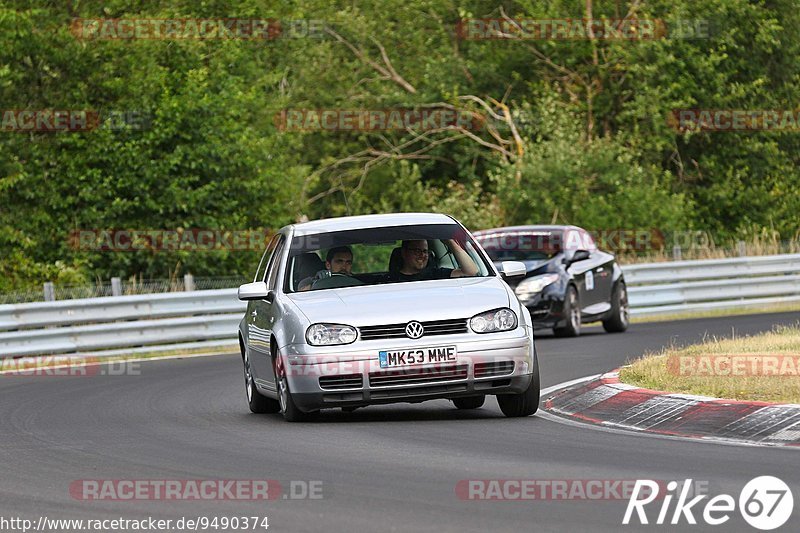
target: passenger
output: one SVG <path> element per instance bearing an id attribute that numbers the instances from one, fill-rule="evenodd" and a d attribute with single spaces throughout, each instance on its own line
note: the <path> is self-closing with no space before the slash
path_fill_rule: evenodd
<path id="1" fill-rule="evenodd" d="M 397 281 L 413 281 L 439 279 L 454 277 L 473 276 L 479 273 L 479 269 L 473 260 L 455 240 L 450 239 L 446 241 L 461 268 L 457 269 L 443 268 L 428 268 L 429 256 L 429 249 L 427 240 L 406 240 L 401 243 L 401 254 L 403 264 L 397 276 Z"/>

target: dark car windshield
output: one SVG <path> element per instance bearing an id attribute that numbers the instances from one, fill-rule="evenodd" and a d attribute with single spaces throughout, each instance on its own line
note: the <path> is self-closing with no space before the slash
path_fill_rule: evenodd
<path id="1" fill-rule="evenodd" d="M 563 250 L 563 244 L 562 231 L 538 231 L 537 232 L 515 233 L 493 233 L 477 236 L 476 239 L 481 245 L 493 261 L 537 261 L 549 259 Z"/>
<path id="2" fill-rule="evenodd" d="M 455 223 L 373 228 L 294 236 L 291 242 L 284 286 L 284 291 L 288 293 L 311 290 L 412 281 L 423 281 L 453 277 L 483 277 L 493 275 L 491 268 L 478 251 L 470 235 Z"/>

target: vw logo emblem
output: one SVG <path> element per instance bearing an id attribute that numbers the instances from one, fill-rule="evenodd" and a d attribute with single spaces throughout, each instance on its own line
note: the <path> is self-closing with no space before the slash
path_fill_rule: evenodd
<path id="1" fill-rule="evenodd" d="M 422 324 L 416 321 L 412 321 L 406 325 L 405 332 L 407 337 L 413 339 L 417 339 L 423 336 L 424 332 L 424 328 Z"/>

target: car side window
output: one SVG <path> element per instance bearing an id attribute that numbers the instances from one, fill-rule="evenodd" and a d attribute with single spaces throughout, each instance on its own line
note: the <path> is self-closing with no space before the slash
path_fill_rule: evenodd
<path id="1" fill-rule="evenodd" d="M 275 235 L 268 244 L 260 261 L 253 281 L 255 282 L 264 280 L 266 271 L 274 250 L 278 242 L 280 235 Z"/>
<path id="2" fill-rule="evenodd" d="M 276 287 L 277 275 L 283 250 L 284 250 L 285 240 L 282 235 L 270 260 L 266 275 L 268 279 L 266 279 L 268 289 L 273 291 Z"/>

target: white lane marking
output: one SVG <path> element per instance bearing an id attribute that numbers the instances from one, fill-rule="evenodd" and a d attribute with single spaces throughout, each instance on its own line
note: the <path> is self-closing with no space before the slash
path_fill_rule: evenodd
<path id="1" fill-rule="evenodd" d="M 614 425 L 602 426 L 581 422 L 555 415 L 549 412 L 540 409 L 535 416 L 557 423 L 581 429 L 585 429 L 619 435 L 626 435 L 634 437 L 641 437 L 677 441 L 689 441 L 719 445 L 737 446 L 744 447 L 763 447 L 779 449 L 793 449 L 797 451 L 798 447 L 787 446 L 762 442 L 734 441 L 729 439 L 708 437 L 682 437 L 648 432 L 632 427 L 622 427 L 618 428 Z"/>
<path id="2" fill-rule="evenodd" d="M 622 434 L 634 437 L 641 437 L 677 441 L 706 443 L 718 445 L 746 447 L 765 447 L 775 449 L 800 451 L 800 447 L 783 445 L 779 443 L 764 441 L 757 441 L 737 440 L 721 437 L 697 437 L 668 435 L 644 431 L 639 428 L 615 424 L 599 425 L 582 422 L 556 415 L 540 408 L 535 416 L 552 422 L 577 428 L 609 433 L 618 435 Z M 603 373 L 564 382 L 544 389 L 540 393 L 541 400 L 556 391 L 601 377 Z"/>
<path id="3" fill-rule="evenodd" d="M 765 406 L 721 428 L 721 433 L 744 433 L 750 438 L 755 439 L 761 435 L 766 433 L 768 434 L 760 439 L 770 438 L 769 432 L 773 429 L 783 425 L 790 427 L 796 424 L 800 419 L 800 410 L 796 406 L 776 405 L 774 406 Z M 792 414 L 788 418 L 784 415 Z"/>
<path id="4" fill-rule="evenodd" d="M 616 389 L 620 392 L 624 391 L 642 389 L 639 387 L 632 385 L 619 382 L 620 383 L 608 383 L 603 386 L 611 388 Z"/>
<path id="5" fill-rule="evenodd" d="M 667 395 L 665 395 L 671 398 L 675 398 L 688 400 L 698 402 L 704 402 L 720 400 L 718 399 L 720 398 L 704 396 L 688 394 L 676 393 L 672 393 Z"/>
<path id="6" fill-rule="evenodd" d="M 551 394 L 551 393 L 583 382 L 588 381 L 599 378 L 603 374 L 598 374 L 590 376 L 576 379 L 558 384 L 544 389 L 540 391 L 540 397 L 544 398 L 547 395 Z"/>
<path id="7" fill-rule="evenodd" d="M 624 426 L 629 425 L 635 426 L 642 429 L 648 429 L 673 417 L 681 414 L 698 403 L 693 401 L 661 395 L 662 396 L 654 396 L 644 401 L 629 408 L 621 414 L 619 424 Z"/>
<path id="8" fill-rule="evenodd" d="M 800 419 L 789 426 L 764 439 L 770 441 L 789 441 L 800 440 Z"/>
<path id="9" fill-rule="evenodd" d="M 624 391 L 601 385 L 576 396 L 564 402 L 552 411 L 568 414 L 574 414 L 575 412 L 584 410 L 616 396 Z"/>

